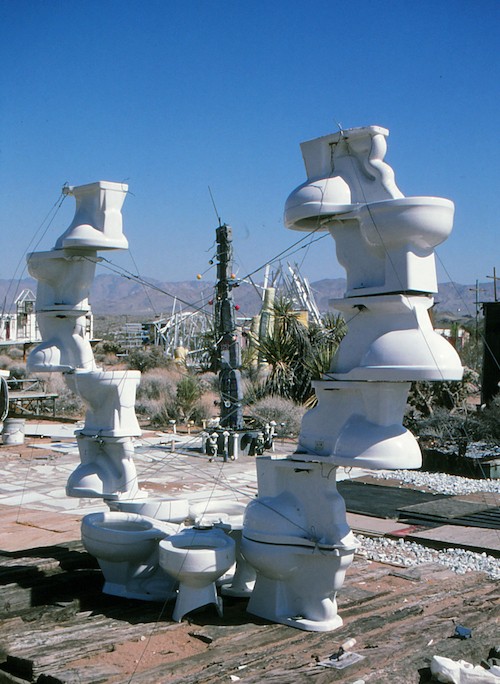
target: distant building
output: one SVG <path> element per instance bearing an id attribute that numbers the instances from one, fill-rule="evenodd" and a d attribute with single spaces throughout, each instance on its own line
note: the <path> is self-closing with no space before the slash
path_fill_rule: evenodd
<path id="1" fill-rule="evenodd" d="M 12 313 L 4 313 L 0 314 L 0 344 L 9 344 L 35 342 L 41 341 L 41 336 L 37 324 L 35 310 L 36 295 L 29 289 L 25 289 L 20 294 L 15 301 L 16 311 Z"/>

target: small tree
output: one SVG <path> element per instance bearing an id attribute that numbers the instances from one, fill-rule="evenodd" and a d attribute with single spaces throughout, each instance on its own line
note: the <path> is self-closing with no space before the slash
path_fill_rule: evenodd
<path id="1" fill-rule="evenodd" d="M 179 413 L 179 417 L 186 423 L 190 420 L 196 409 L 202 394 L 202 389 L 198 379 L 190 375 L 186 375 L 181 379 L 177 385 L 176 396 L 176 405 Z"/>

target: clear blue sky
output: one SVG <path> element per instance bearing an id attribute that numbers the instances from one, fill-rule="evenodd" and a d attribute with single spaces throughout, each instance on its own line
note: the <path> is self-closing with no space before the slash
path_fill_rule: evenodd
<path id="1" fill-rule="evenodd" d="M 138 271 L 144 276 L 164 280 L 189 280 L 208 268 L 217 223 L 207 186 L 211 186 L 220 217 L 233 227 L 240 276 L 254 269 L 303 236 L 284 228 L 281 215 L 287 195 L 306 178 L 298 143 L 343 128 L 373 124 L 390 128 L 388 162 L 394 167 L 399 188 L 407 195 L 436 195 L 452 199 L 456 205 L 455 227 L 450 239 L 437 251 L 448 273 L 440 268 L 439 279 L 470 283 L 500 268 L 500 223 L 496 206 L 499 190 L 500 97 L 500 4 L 499 0 L 329 0 L 246 0 L 0 0 L 0 227 L 1 233 L 0 278 L 10 278 L 33 236 L 57 198 L 64 182 L 74 185 L 100 180 L 127 181 L 131 192 L 123 205 L 124 227 Z M 336 260 L 333 240 L 328 238 L 295 255 L 310 280 L 345 275 Z M 74 199 L 66 199 L 39 248 L 50 249 L 73 217 Z M 135 272 L 131 255 L 114 253 L 106 256 Z"/>

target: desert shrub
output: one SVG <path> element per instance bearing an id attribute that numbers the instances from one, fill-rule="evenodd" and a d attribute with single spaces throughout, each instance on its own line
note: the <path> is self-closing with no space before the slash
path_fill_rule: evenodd
<path id="1" fill-rule="evenodd" d="M 294 436 L 299 434 L 302 418 L 305 412 L 305 408 L 288 399 L 274 396 L 261 399 L 251 405 L 246 407 L 245 413 L 249 415 L 260 423 L 264 423 L 272 421 L 276 422 L 276 428 L 278 436 Z"/>
<path id="2" fill-rule="evenodd" d="M 202 378 L 184 373 L 175 367 L 150 370 L 143 375 L 138 392 L 136 409 L 137 413 L 148 417 L 152 425 L 156 427 L 166 426 L 172 420 L 186 423 L 191 421 L 200 426 L 203 421 L 213 416 L 214 410 L 214 394 L 208 390 L 212 377 Z"/>
<path id="3" fill-rule="evenodd" d="M 180 379 L 180 375 L 175 369 L 159 368 L 155 368 L 142 374 L 140 385 L 137 392 L 137 400 L 151 399 L 156 400 L 163 399 L 165 396 L 174 397 L 176 392 L 177 383 Z"/>
<path id="4" fill-rule="evenodd" d="M 202 395 L 202 389 L 199 380 L 195 377 L 190 375 L 186 375 L 178 383 L 176 391 L 176 403 L 180 419 L 187 423 L 191 419 L 195 409 Z"/>
<path id="5" fill-rule="evenodd" d="M 10 347 L 8 351 L 8 357 L 9 355 L 11 359 L 18 361 L 24 358 L 24 354 L 22 350 L 17 347 Z"/>
<path id="6" fill-rule="evenodd" d="M 160 347 L 145 348 L 147 349 L 140 348 L 132 350 L 127 357 L 127 367 L 131 370 L 138 370 L 143 373 L 154 368 L 169 367 L 172 365 L 172 361 L 166 357 L 164 353 Z"/>

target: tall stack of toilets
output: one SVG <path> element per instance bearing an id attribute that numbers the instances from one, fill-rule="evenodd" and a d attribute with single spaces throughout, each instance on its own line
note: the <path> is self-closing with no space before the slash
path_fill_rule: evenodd
<path id="1" fill-rule="evenodd" d="M 385 162 L 387 130 L 376 125 L 342 131 L 301 144 L 308 179 L 291 193 L 286 203 L 284 221 L 288 228 L 301 231 L 328 231 L 335 240 L 338 261 L 345 268 L 347 281 L 345 297 L 332 303 L 344 316 L 349 330 L 339 347 L 324 378 L 314 383 L 318 405 L 304 415 L 296 452 L 284 459 L 260 457 L 257 461 L 258 498 L 248 505 L 243 530 L 242 552 L 257 570 L 257 580 L 247 608 L 250 612 L 273 621 L 312 631 L 328 631 L 343 623 L 337 612 L 335 596 L 352 558 L 356 543 L 346 521 L 345 505 L 336 488 L 336 470 L 338 466 L 378 469 L 417 468 L 422 464 L 418 442 L 402 423 L 411 381 L 461 380 L 462 369 L 458 355 L 445 339 L 433 331 L 428 312 L 437 289 L 434 249 L 450 235 L 455 207 L 450 200 L 434 197 L 405 197 L 397 187 L 392 168 Z"/>
<path id="2" fill-rule="evenodd" d="M 91 513 L 83 517 L 81 527 L 82 541 L 87 551 L 97 558 L 104 577 L 103 592 L 116 596 L 151 601 L 176 600 L 172 618 L 180 621 L 185 613 L 210 603 L 223 610 L 214 582 L 235 563 L 235 540 L 214 523 L 213 527 L 201 525 L 179 531 L 179 524 L 191 516 L 187 499 L 150 497 L 139 488 L 134 459 L 134 438 L 141 434 L 135 411 L 136 389 L 140 381 L 140 371 L 104 370 L 96 365 L 88 333 L 89 295 L 100 250 L 127 249 L 128 243 L 123 233 L 121 209 L 128 189 L 126 185 L 102 181 L 63 189 L 76 200 L 76 213 L 69 227 L 56 242 L 53 250 L 28 254 L 28 271 L 38 282 L 36 306 L 37 318 L 43 341 L 30 354 L 27 365 L 32 372 L 61 372 L 69 388 L 81 397 L 87 405 L 84 427 L 76 432 L 80 463 L 69 477 L 65 491 L 70 497 L 103 499 L 110 511 Z M 222 518 L 223 528 L 232 531 L 242 516 L 240 508 L 217 512 L 216 519 Z M 239 575 L 239 583 L 230 585 L 227 591 L 247 591 L 248 572 Z M 193 510 L 192 519 L 200 513 Z"/>
<path id="3" fill-rule="evenodd" d="M 61 372 L 69 388 L 82 397 L 88 408 L 83 428 L 76 433 L 81 462 L 67 482 L 67 495 L 75 497 L 95 497 L 107 499 L 131 498 L 138 493 L 137 476 L 133 459 L 133 438 L 141 433 L 135 413 L 135 393 L 141 377 L 138 371 L 105 371 L 96 365 L 87 329 L 90 307 L 88 299 L 100 250 L 127 249 L 128 243 L 123 233 L 121 209 L 128 189 L 127 185 L 103 181 L 80 186 L 63 188 L 66 194 L 74 196 L 76 203 L 75 215 L 69 227 L 58 239 L 53 250 L 29 254 L 27 259 L 29 272 L 38 282 L 36 304 L 37 320 L 43 341 L 29 355 L 27 365 L 30 371 L 39 373 Z"/>

